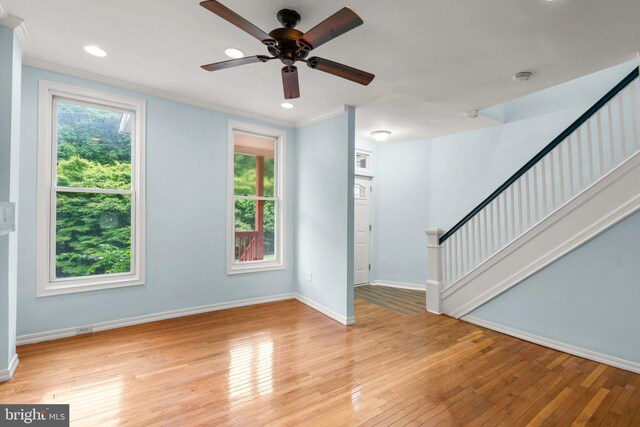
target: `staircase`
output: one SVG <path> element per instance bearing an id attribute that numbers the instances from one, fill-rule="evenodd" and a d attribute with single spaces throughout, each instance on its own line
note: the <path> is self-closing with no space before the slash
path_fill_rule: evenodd
<path id="1" fill-rule="evenodd" d="M 637 67 L 618 84 L 451 229 L 446 232 L 440 229 L 428 229 L 428 254 L 427 310 L 460 318 L 640 209 L 640 141 L 638 107 L 639 71 Z"/>

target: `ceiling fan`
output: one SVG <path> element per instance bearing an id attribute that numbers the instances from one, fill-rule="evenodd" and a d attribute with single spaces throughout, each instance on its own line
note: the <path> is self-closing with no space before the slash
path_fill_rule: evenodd
<path id="1" fill-rule="evenodd" d="M 208 0 L 200 3 L 203 7 L 231 23 L 261 41 L 267 48 L 271 56 L 257 55 L 224 61 L 201 66 L 204 70 L 214 71 L 247 64 L 278 59 L 285 65 L 282 69 L 282 76 L 285 99 L 292 99 L 300 97 L 298 74 L 297 68 L 294 64 L 298 61 L 306 63 L 310 68 L 319 70 L 366 86 L 375 78 L 373 74 L 342 64 L 316 56 L 307 58 L 310 51 L 335 38 L 363 24 L 363 20 L 353 11 L 346 6 L 305 33 L 295 29 L 302 17 L 295 11 L 290 9 L 282 9 L 277 14 L 277 18 L 283 27 L 275 29 L 268 34 L 251 23 L 216 0 Z"/>

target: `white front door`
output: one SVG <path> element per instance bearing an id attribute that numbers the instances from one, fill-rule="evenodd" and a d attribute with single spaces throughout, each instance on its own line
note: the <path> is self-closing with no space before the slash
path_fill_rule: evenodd
<path id="1" fill-rule="evenodd" d="M 355 285 L 369 283 L 370 277 L 369 265 L 370 247 L 370 179 L 362 177 L 356 177 L 354 190 L 355 204 L 355 228 Z"/>

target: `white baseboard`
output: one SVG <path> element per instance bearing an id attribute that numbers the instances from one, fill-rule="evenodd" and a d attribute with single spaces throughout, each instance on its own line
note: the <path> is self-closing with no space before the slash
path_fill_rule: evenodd
<path id="1" fill-rule="evenodd" d="M 375 281 L 370 284 L 376 286 L 382 286 L 403 289 L 415 290 L 426 291 L 426 284 L 418 284 L 401 282 L 383 281 L 379 281 Z"/>
<path id="2" fill-rule="evenodd" d="M 299 301 L 321 313 L 344 325 L 351 325 L 355 323 L 355 317 L 353 316 L 347 317 L 343 316 L 328 308 L 297 293 L 296 292 L 295 297 Z"/>
<path id="3" fill-rule="evenodd" d="M 640 363 L 629 361 L 578 347 L 526 332 L 518 330 L 473 316 L 467 315 L 462 318 L 464 321 L 499 332 L 537 344 L 587 359 L 636 373 L 640 373 Z"/>
<path id="4" fill-rule="evenodd" d="M 7 369 L 3 370 L 0 370 L 0 382 L 5 382 L 11 380 L 12 377 L 19 363 L 18 355 L 16 354 L 15 354 L 10 363 Z"/>
<path id="5" fill-rule="evenodd" d="M 209 312 L 253 305 L 284 300 L 294 299 L 295 295 L 291 293 L 277 295 L 239 300 L 189 308 L 175 310 L 125 318 L 111 321 L 97 323 L 90 325 L 79 325 L 75 327 L 68 328 L 44 332 L 18 336 L 16 341 L 18 346 L 62 338 L 76 336 L 76 328 L 82 326 L 91 326 L 93 332 L 97 332 L 101 331 L 146 323 L 174 318 L 187 316 Z"/>

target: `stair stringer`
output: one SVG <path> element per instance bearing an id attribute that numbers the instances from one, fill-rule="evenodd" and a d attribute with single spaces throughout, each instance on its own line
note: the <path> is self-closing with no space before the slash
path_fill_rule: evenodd
<path id="1" fill-rule="evenodd" d="M 444 313 L 456 318 L 462 317 L 525 279 L 596 236 L 640 209 L 640 152 L 637 152 L 628 159 L 557 209 L 442 292 L 442 305 Z"/>

